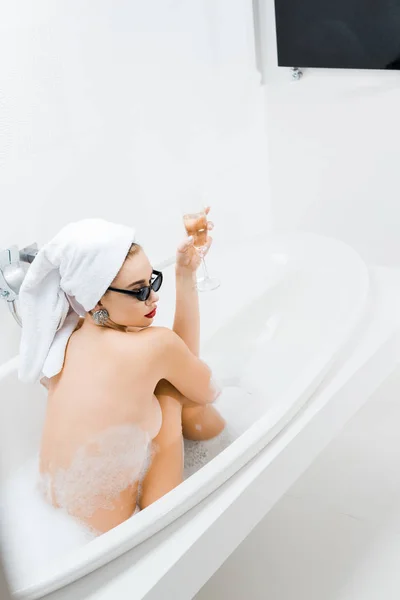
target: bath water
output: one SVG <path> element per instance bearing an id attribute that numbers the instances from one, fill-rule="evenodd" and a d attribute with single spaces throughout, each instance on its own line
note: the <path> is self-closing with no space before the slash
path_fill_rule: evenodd
<path id="1" fill-rule="evenodd" d="M 13 589 L 19 589 L 46 579 L 52 571 L 52 565 L 94 539 L 95 535 L 61 509 L 55 509 L 44 500 L 38 488 L 38 457 L 33 457 L 12 475 L 5 483 L 0 492 L 0 540 L 8 576 Z M 265 412 L 265 398 L 236 386 L 225 387 L 215 405 L 227 422 L 226 430 L 215 439 L 204 442 L 195 442 L 185 441 L 185 478 L 189 477 L 221 452 Z"/>

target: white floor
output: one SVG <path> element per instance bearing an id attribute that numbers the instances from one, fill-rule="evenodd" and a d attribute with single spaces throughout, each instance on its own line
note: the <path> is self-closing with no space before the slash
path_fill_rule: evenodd
<path id="1" fill-rule="evenodd" d="M 197 595 L 195 600 L 306 600 L 398 600 L 400 596 L 400 367 L 367 403 L 335 441 L 331 443 L 312 466 L 299 480 Z"/>

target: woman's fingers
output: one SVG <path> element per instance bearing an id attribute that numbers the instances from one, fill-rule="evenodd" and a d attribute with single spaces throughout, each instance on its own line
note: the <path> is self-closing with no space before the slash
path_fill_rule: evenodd
<path id="1" fill-rule="evenodd" d="M 185 254 L 188 256 L 188 260 L 190 260 L 190 254 L 187 254 L 189 249 L 193 248 L 193 244 L 194 240 L 193 236 L 189 236 L 179 244 L 177 251 L 181 254 Z M 208 252 L 212 244 L 213 240 L 212 236 L 207 236 L 207 240 L 205 245 L 197 249 L 196 247 L 197 253 L 200 257 L 204 257 Z M 213 223 L 210 222 L 208 228 L 210 231 L 213 227 Z"/>
<path id="2" fill-rule="evenodd" d="M 193 245 L 193 240 L 194 240 L 193 236 L 190 236 L 180 243 L 178 247 L 178 252 L 185 253 L 187 252 L 189 248 Z"/>
<path id="3" fill-rule="evenodd" d="M 214 227 L 214 223 L 212 221 L 208 221 L 207 224 L 207 228 L 210 232 Z"/>

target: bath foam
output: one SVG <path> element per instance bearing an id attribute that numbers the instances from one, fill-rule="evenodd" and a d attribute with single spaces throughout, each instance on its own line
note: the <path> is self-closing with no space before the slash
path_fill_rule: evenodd
<path id="1" fill-rule="evenodd" d="M 213 400 L 215 401 L 218 399 L 222 392 L 222 387 L 214 377 L 212 376 L 210 379 L 210 388 L 212 392 L 213 396 Z"/>
<path id="2" fill-rule="evenodd" d="M 96 535 L 64 510 L 55 508 L 44 499 L 38 488 L 39 472 L 39 458 L 35 457 L 28 461 L 8 479 L 0 491 L 0 538 L 8 575 L 13 586 L 23 587 L 46 577 L 52 570 L 51 565 L 60 563 L 64 558 L 94 539 Z M 215 405 L 227 422 L 225 430 L 218 436 L 212 440 L 200 442 L 185 441 L 185 466 L 184 477 L 187 479 L 226 448 L 258 418 L 263 406 L 265 391 L 261 394 L 244 389 L 239 386 L 225 386 Z M 151 443 L 140 476 L 141 480 L 151 460 Z M 111 444 L 111 448 L 121 447 Z"/>
<path id="3" fill-rule="evenodd" d="M 184 440 L 184 479 L 188 478 L 213 459 L 236 439 L 236 434 L 227 426 L 220 434 L 211 440 L 203 441 L 198 441 Z"/>
<path id="4" fill-rule="evenodd" d="M 63 508 L 54 508 L 43 493 L 43 487 L 49 495 L 49 478 L 41 478 L 39 472 L 39 456 L 33 456 L 10 476 L 0 490 L 0 543 L 7 572 L 12 587 L 24 587 L 47 577 L 52 571 L 52 565 L 60 565 L 65 557 L 70 555 L 96 538 L 98 534 L 87 527 Z M 97 451 L 93 456 L 93 442 L 91 447 L 93 461 L 86 462 L 86 466 L 79 464 L 82 458 L 87 459 L 84 450 L 78 453 L 73 462 L 73 470 L 60 474 L 58 484 L 68 486 L 60 492 L 61 499 L 67 503 L 71 500 L 72 505 L 81 505 L 74 495 L 81 490 L 87 495 L 91 492 L 89 503 L 90 510 L 94 509 L 93 492 L 84 477 L 94 483 L 94 476 L 87 471 L 92 467 L 107 470 L 116 468 L 119 474 L 112 473 L 111 483 L 104 484 L 103 478 L 102 485 L 106 500 L 102 504 L 108 504 L 115 491 L 126 484 L 126 478 L 131 477 L 142 480 L 151 462 L 152 456 L 152 447 L 147 434 L 138 428 L 129 426 L 110 429 L 108 435 L 96 437 Z M 113 456 L 106 460 L 100 460 L 99 450 L 112 452 Z M 73 475 L 84 479 L 76 483 L 71 480 Z M 137 454 L 134 459 L 127 454 Z M 137 444 L 141 444 L 137 453 Z"/>
<path id="5" fill-rule="evenodd" d="M 112 510 L 114 501 L 122 491 L 142 479 L 150 463 L 149 456 L 151 449 L 151 439 L 148 433 L 133 423 L 110 428 L 91 439 L 89 443 L 78 449 L 68 469 L 59 469 L 52 478 L 45 476 L 42 481 L 42 488 L 48 501 L 51 501 L 52 494 L 57 505 L 71 515 L 78 515 L 82 517 L 90 517 L 99 509 Z"/>
<path id="6" fill-rule="evenodd" d="M 8 578 L 13 587 L 23 587 L 46 577 L 51 570 L 51 565 L 94 539 L 96 535 L 64 511 L 53 507 L 44 499 L 38 487 L 39 471 L 39 457 L 33 457 L 10 476 L 0 490 L 0 540 Z"/>

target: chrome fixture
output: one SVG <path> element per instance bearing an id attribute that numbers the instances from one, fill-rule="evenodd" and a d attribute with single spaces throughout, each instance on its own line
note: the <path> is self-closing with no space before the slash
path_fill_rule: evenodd
<path id="1" fill-rule="evenodd" d="M 6 301 L 15 321 L 21 326 L 21 320 L 18 314 L 16 303 L 22 283 L 24 279 L 29 266 L 35 258 L 38 252 L 38 245 L 35 243 L 19 251 L 18 246 L 13 246 L 1 252 L 0 253 L 0 298 Z"/>
<path id="2" fill-rule="evenodd" d="M 296 67 L 293 67 L 289 70 L 291 70 L 291 74 L 292 78 L 294 81 L 298 81 L 302 78 L 303 74 L 303 72 L 300 68 Z"/>

